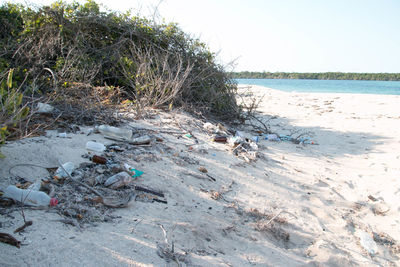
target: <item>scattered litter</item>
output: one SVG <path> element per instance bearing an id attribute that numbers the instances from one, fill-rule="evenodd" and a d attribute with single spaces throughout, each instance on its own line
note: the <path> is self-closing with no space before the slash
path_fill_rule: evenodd
<path id="1" fill-rule="evenodd" d="M 356 232 L 356 236 L 359 237 L 361 246 L 371 255 L 373 256 L 374 255 L 378 252 L 378 248 L 376 242 L 375 242 L 370 234 L 366 232 L 361 230 L 357 230 Z"/>
<path id="2" fill-rule="evenodd" d="M 40 178 L 38 179 L 30 185 L 29 185 L 27 189 L 35 191 L 39 191 L 41 188 L 42 181 Z"/>
<path id="3" fill-rule="evenodd" d="M 145 172 L 137 170 L 131 166 L 125 163 L 124 162 L 124 167 L 126 171 L 130 174 L 132 178 L 135 178 L 140 176 Z"/>
<path id="4" fill-rule="evenodd" d="M 67 138 L 67 133 L 65 132 L 61 133 L 60 134 L 59 132 L 58 137 L 63 138 Z"/>
<path id="5" fill-rule="evenodd" d="M 37 109 L 36 112 L 39 113 L 45 114 L 52 113 L 54 111 L 54 107 L 48 104 L 39 102 L 37 105 Z"/>
<path id="6" fill-rule="evenodd" d="M 91 159 L 94 163 L 103 164 L 103 165 L 107 163 L 107 159 L 104 157 L 96 155 L 93 155 L 93 157 Z"/>
<path id="7" fill-rule="evenodd" d="M 20 202 L 26 205 L 40 207 L 56 206 L 58 202 L 58 200 L 54 198 L 50 198 L 45 192 L 39 191 L 35 191 L 28 189 L 20 189 L 13 185 L 9 185 L 4 191 L 3 197 L 12 199 L 16 201 Z"/>
<path id="8" fill-rule="evenodd" d="M 130 141 L 129 142 L 130 144 L 137 145 L 141 145 L 150 144 L 152 139 L 151 138 L 150 136 L 146 135 L 140 137 L 134 138 Z"/>
<path id="9" fill-rule="evenodd" d="M 122 140 L 131 140 L 132 138 L 133 133 L 132 130 L 124 128 L 120 128 L 112 126 L 106 125 L 101 125 L 97 128 L 100 133 L 106 137 L 111 139 Z"/>
<path id="10" fill-rule="evenodd" d="M 54 175 L 55 178 L 58 179 L 65 178 L 69 176 L 67 175 L 71 175 L 75 168 L 75 165 L 71 162 L 67 162 L 62 165 L 63 167 L 64 168 L 59 167 L 56 171 Z M 64 172 L 67 171 L 68 173 Z"/>
<path id="11" fill-rule="evenodd" d="M 243 138 L 239 136 L 232 136 L 234 137 L 229 137 L 227 143 L 228 141 L 228 143 L 231 147 L 235 147 L 241 143 L 245 141 L 244 138 Z"/>
<path id="12" fill-rule="evenodd" d="M 214 125 L 209 122 L 205 122 L 207 123 L 204 123 L 203 128 L 208 131 L 210 132 L 214 132 L 216 128 Z"/>
<path id="13" fill-rule="evenodd" d="M 227 141 L 227 137 L 225 136 L 215 136 L 213 139 L 214 142 L 222 143 L 226 143 Z"/>
<path id="14" fill-rule="evenodd" d="M 280 141 L 279 137 L 275 134 L 268 134 L 264 136 L 264 139 L 270 141 Z"/>
<path id="15" fill-rule="evenodd" d="M 86 145 L 86 149 L 89 150 L 97 152 L 102 152 L 106 150 L 106 147 L 101 143 L 92 141 L 88 141 Z"/>
<path id="16" fill-rule="evenodd" d="M 133 181 L 132 177 L 126 172 L 121 172 L 112 176 L 105 181 L 104 185 L 113 189 L 117 189 L 127 185 L 131 184 Z"/>
<path id="17" fill-rule="evenodd" d="M 280 135 L 280 136 L 276 138 L 279 139 L 274 141 L 280 141 L 278 140 L 285 141 L 291 141 L 295 140 L 290 136 L 286 135 Z"/>

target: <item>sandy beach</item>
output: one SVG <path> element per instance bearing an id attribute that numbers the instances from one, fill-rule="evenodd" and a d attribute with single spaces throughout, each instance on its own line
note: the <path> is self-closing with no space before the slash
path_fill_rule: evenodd
<path id="1" fill-rule="evenodd" d="M 258 109 L 263 120 L 268 121 L 271 131 L 280 135 L 305 135 L 315 144 L 296 144 L 292 142 L 260 140 L 257 144 L 257 158 L 248 160 L 233 154 L 231 145 L 212 141 L 213 132 L 203 128 L 205 122 L 182 112 L 170 112 L 154 111 L 151 117 L 130 122 L 129 126 L 147 131 L 154 140 L 150 146 L 125 146 L 123 156 L 117 157 L 145 173 L 135 180 L 135 184 L 164 193 L 167 204 L 135 198 L 127 207 L 114 210 L 108 222 L 94 222 L 74 226 L 61 222 L 64 218 L 53 208 L 45 210 L 24 209 L 24 216 L 34 223 L 18 234 L 12 232 L 24 223 L 20 209 L 3 208 L 0 220 L 0 232 L 11 234 L 22 243 L 20 249 L 0 242 L 0 265 L 5 266 L 400 266 L 400 260 L 400 96 L 343 94 L 290 93 L 254 86 L 250 90 L 257 97 L 264 97 Z M 82 126 L 77 134 L 68 133 L 66 138 L 60 138 L 55 131 L 49 131 L 45 136 L 9 142 L 0 149 L 7 158 L 0 160 L 0 187 L 16 182 L 16 175 L 30 181 L 50 174 L 46 170 L 39 168 L 12 168 L 18 163 L 32 163 L 49 168 L 57 166 L 57 160 L 79 164 L 90 160 L 81 156 L 87 154 L 86 143 L 92 139 L 107 145 L 116 143 L 97 133 L 87 135 L 93 128 Z M 251 137 L 256 135 L 249 127 L 236 128 Z M 75 199 L 77 205 L 89 201 L 83 197 Z M 184 137 L 189 132 L 193 135 Z"/>

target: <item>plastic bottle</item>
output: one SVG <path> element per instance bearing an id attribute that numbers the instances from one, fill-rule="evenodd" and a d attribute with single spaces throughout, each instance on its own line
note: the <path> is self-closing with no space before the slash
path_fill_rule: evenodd
<path id="1" fill-rule="evenodd" d="M 107 148 L 104 145 L 98 142 L 88 141 L 86 145 L 86 149 L 89 150 L 95 151 L 96 152 L 102 152 Z"/>
<path id="2" fill-rule="evenodd" d="M 133 178 L 126 172 L 121 172 L 112 176 L 105 181 L 104 185 L 113 189 L 117 189 L 124 186 L 129 184 L 133 182 Z"/>
<path id="3" fill-rule="evenodd" d="M 97 128 L 99 129 L 100 133 L 107 137 L 116 138 L 118 139 L 129 140 L 132 138 L 132 130 L 128 129 L 115 127 L 107 125 L 101 125 Z"/>
<path id="4" fill-rule="evenodd" d="M 62 165 L 63 167 L 68 173 L 64 173 L 66 172 L 60 167 L 57 169 L 54 175 L 54 177 L 59 179 L 60 178 L 65 178 L 72 174 L 72 173 L 75 168 L 74 164 L 71 162 L 67 162 Z"/>
<path id="5" fill-rule="evenodd" d="M 27 189 L 29 190 L 38 191 L 40 190 L 42 181 L 41 179 L 38 179 L 30 185 Z"/>
<path id="6" fill-rule="evenodd" d="M 376 243 L 373 239 L 370 234 L 361 230 L 357 230 L 356 234 L 360 239 L 360 243 L 363 248 L 370 254 L 373 255 L 377 253 L 378 252 L 378 248 Z"/>
<path id="7" fill-rule="evenodd" d="M 132 139 L 129 143 L 131 144 L 138 145 L 144 144 L 148 144 L 152 141 L 151 140 L 150 136 L 146 135 Z M 186 137 L 190 138 L 192 137 L 190 134 L 190 137 L 186 135 L 185 135 Z"/>
<path id="8" fill-rule="evenodd" d="M 58 200 L 55 198 L 51 198 L 45 193 L 41 191 L 36 191 L 28 189 L 20 189 L 13 185 L 9 185 L 4 191 L 3 197 L 10 198 L 16 201 L 22 202 L 22 203 L 27 205 L 40 207 L 55 206 L 58 204 Z"/>

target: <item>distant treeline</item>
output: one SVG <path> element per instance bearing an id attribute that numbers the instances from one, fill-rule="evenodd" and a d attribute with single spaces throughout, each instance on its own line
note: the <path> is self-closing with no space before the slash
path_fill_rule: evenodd
<path id="1" fill-rule="evenodd" d="M 335 72 L 313 73 L 299 73 L 277 72 L 254 72 L 245 71 L 241 72 L 231 72 L 232 78 L 239 79 L 307 79 L 330 80 L 370 80 L 393 81 L 400 81 L 400 73 L 349 73 Z"/>

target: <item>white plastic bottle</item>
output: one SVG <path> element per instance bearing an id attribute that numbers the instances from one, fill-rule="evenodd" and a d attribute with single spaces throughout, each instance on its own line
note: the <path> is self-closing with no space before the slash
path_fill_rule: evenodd
<path id="1" fill-rule="evenodd" d="M 67 162 L 62 165 L 64 169 L 68 172 L 68 174 L 60 167 L 57 169 L 54 175 L 54 177 L 59 178 L 57 179 L 64 178 L 65 178 L 72 174 L 75 168 L 74 164 L 71 162 Z"/>
<path id="2" fill-rule="evenodd" d="M 13 185 L 9 185 L 4 191 L 3 197 L 10 198 L 16 201 L 22 202 L 24 204 L 32 206 L 42 207 L 55 206 L 58 204 L 58 200 L 55 198 L 51 198 L 45 193 L 41 191 L 37 191 L 26 189 L 20 189 Z"/>
<path id="3" fill-rule="evenodd" d="M 89 150 L 97 152 L 102 152 L 106 150 L 106 147 L 102 144 L 98 142 L 90 141 L 88 141 L 86 145 L 86 149 Z"/>
<path id="4" fill-rule="evenodd" d="M 99 129 L 100 133 L 107 137 L 113 138 L 126 140 L 130 140 L 132 137 L 132 130 L 124 128 L 120 128 L 107 125 L 101 125 L 97 128 Z"/>

